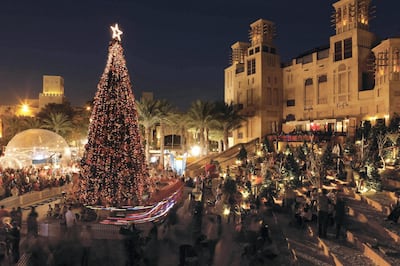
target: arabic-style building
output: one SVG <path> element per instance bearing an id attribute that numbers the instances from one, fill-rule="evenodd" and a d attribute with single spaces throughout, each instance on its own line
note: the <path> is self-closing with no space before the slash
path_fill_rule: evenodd
<path id="1" fill-rule="evenodd" d="M 42 92 L 38 94 L 38 98 L 34 99 L 24 99 L 20 102 L 16 104 L 12 105 L 0 105 L 0 139 L 3 135 L 3 123 L 1 117 L 4 116 L 34 116 L 43 108 L 50 103 L 62 104 L 65 100 L 64 89 L 64 81 L 63 77 L 59 76 L 44 75 L 43 78 Z"/>
<path id="2" fill-rule="evenodd" d="M 241 128 L 233 132 L 231 144 L 248 141 L 269 134 L 286 133 L 294 131 L 320 131 L 353 136 L 357 127 L 364 123 L 386 123 L 394 113 L 400 113 L 400 38 L 390 38 L 380 41 L 369 29 L 371 14 L 371 0 L 340 0 L 333 4 L 334 12 L 333 19 L 335 34 L 329 38 L 329 45 L 313 49 L 298 56 L 286 64 L 282 64 L 274 40 L 276 34 L 274 23 L 264 19 L 259 19 L 250 25 L 250 42 L 237 42 L 232 45 L 231 63 L 225 70 L 225 102 L 237 105 L 248 119 Z"/>

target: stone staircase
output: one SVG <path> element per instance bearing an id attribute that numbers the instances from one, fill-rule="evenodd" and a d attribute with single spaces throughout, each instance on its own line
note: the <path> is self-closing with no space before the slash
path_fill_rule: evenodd
<path id="1" fill-rule="evenodd" d="M 295 227 L 292 223 L 292 219 L 288 213 L 280 212 L 273 212 L 273 222 L 269 221 L 268 225 L 276 225 L 280 228 L 282 233 L 282 237 L 286 240 L 288 248 L 292 255 L 292 265 L 335 265 L 332 257 L 319 247 L 317 239 L 309 234 L 308 230 Z"/>
<path id="2" fill-rule="evenodd" d="M 241 147 L 242 143 L 235 145 L 223 152 L 210 154 L 206 156 L 200 158 L 192 162 L 187 164 L 186 169 L 186 175 L 189 176 L 194 177 L 205 173 L 204 168 L 206 164 L 210 162 L 210 160 L 218 161 L 223 172 L 227 167 L 234 168 L 236 167 L 236 157 L 238 154 Z M 247 152 L 249 158 L 253 157 L 256 152 L 257 145 L 259 142 L 258 138 L 243 144 Z"/>
<path id="3" fill-rule="evenodd" d="M 328 230 L 328 239 L 322 239 L 316 236 L 317 228 L 317 222 L 309 223 L 306 230 L 302 230 L 298 228 L 292 229 L 285 224 L 288 218 L 281 214 L 277 215 L 284 230 L 289 243 L 299 261 L 301 259 L 309 261 L 302 261 L 301 265 L 321 265 L 323 261 L 329 265 L 400 265 L 400 249 L 399 245 L 400 239 L 399 233 L 400 229 L 400 225 L 384 221 L 390 211 L 390 205 L 395 202 L 395 195 L 391 192 L 385 192 L 371 193 L 364 195 L 354 193 L 352 189 L 344 187 L 345 200 L 348 211 L 345 227 L 346 234 L 345 239 L 336 240 L 333 233 L 335 228 L 330 227 Z M 301 194 L 301 189 L 297 192 Z"/>

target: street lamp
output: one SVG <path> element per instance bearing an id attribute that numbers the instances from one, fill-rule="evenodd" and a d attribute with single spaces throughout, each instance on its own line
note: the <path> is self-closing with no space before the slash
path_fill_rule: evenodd
<path id="1" fill-rule="evenodd" d="M 196 145 L 192 147 L 191 150 L 191 154 L 196 157 L 200 155 L 201 151 L 201 150 L 200 146 Z"/>
<path id="2" fill-rule="evenodd" d="M 25 116 L 31 116 L 31 110 L 28 104 L 25 103 L 21 105 L 20 111 L 20 115 Z"/>

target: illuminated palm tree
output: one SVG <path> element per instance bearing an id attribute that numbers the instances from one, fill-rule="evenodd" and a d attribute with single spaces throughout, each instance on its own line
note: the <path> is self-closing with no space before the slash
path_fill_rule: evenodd
<path id="1" fill-rule="evenodd" d="M 2 121 L 3 119 L 3 126 L 4 138 L 3 138 L 6 144 L 12 137 L 13 137 L 18 133 L 24 130 L 23 123 L 23 119 L 22 117 L 12 116 L 3 116 Z"/>
<path id="2" fill-rule="evenodd" d="M 71 131 L 73 126 L 71 121 L 68 117 L 68 116 L 63 113 L 49 113 L 48 118 L 44 118 L 42 128 L 48 129 L 62 136 L 66 136 L 67 133 Z"/>
<path id="3" fill-rule="evenodd" d="M 223 134 L 223 150 L 226 150 L 228 147 L 228 139 L 229 135 L 232 131 L 241 127 L 241 123 L 246 120 L 243 116 L 239 114 L 239 112 L 235 106 L 232 103 L 228 104 L 224 102 L 217 102 L 215 105 L 215 111 L 214 109 L 216 119 L 222 128 Z"/>
<path id="4" fill-rule="evenodd" d="M 158 115 L 160 128 L 160 161 L 159 163 L 162 168 L 164 168 L 164 160 L 165 140 L 164 132 L 165 126 L 171 125 L 173 122 L 172 116 L 171 115 L 174 109 L 172 105 L 166 100 L 158 100 L 158 105 L 157 103 L 158 109 Z"/>
<path id="5" fill-rule="evenodd" d="M 69 132 L 67 137 L 72 144 L 77 148 L 79 153 L 82 144 L 82 140 L 87 139 L 88 134 L 88 130 L 90 121 L 91 109 L 89 105 L 85 106 L 87 107 L 78 108 L 80 109 L 75 110 L 74 115 L 72 118 L 72 130 L 70 131 Z"/>
<path id="6" fill-rule="evenodd" d="M 150 135 L 151 131 L 159 121 L 159 116 L 158 101 L 154 100 L 149 100 L 145 98 L 141 98 L 141 100 L 140 101 L 136 101 L 136 105 L 138 114 L 138 121 L 141 126 L 143 126 L 144 130 L 145 148 L 145 154 L 147 162 L 149 162 L 150 154 L 149 152 L 150 148 L 150 139 L 151 141 Z"/>
<path id="7" fill-rule="evenodd" d="M 209 140 L 208 135 L 211 123 L 213 123 L 215 119 L 214 112 L 213 114 L 214 108 L 214 104 L 210 102 L 205 102 L 200 100 L 196 100 L 196 101 L 192 103 L 188 111 L 189 122 L 189 126 L 196 129 L 199 134 L 199 141 L 203 151 L 208 155 L 208 142 Z"/>
<path id="8" fill-rule="evenodd" d="M 67 118 L 72 119 L 75 113 L 75 112 L 69 101 L 64 101 L 64 102 L 60 104 L 56 103 L 50 103 L 46 105 L 40 111 L 40 112 L 35 116 L 41 118 L 39 119 L 44 119 L 49 118 L 49 114 L 54 113 L 63 113 Z"/>
<path id="9" fill-rule="evenodd" d="M 180 139 L 181 149 L 183 153 L 187 153 L 187 148 L 186 144 L 188 128 L 188 117 L 186 113 L 172 112 L 169 116 L 169 126 L 174 128 L 176 133 L 177 131 L 179 136 L 180 134 Z"/>
<path id="10" fill-rule="evenodd" d="M 42 121 L 37 117 L 23 117 L 22 124 L 23 129 L 34 129 L 41 128 L 42 124 Z"/>

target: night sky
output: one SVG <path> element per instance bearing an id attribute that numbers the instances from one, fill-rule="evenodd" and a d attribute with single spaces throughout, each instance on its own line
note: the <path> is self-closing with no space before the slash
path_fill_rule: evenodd
<path id="1" fill-rule="evenodd" d="M 229 0 L 174 1 L 158 0 L 153 1 L 117 0 L 71 0 L 67 1 L 29 0 L 3 0 L 0 10 L 0 104 L 12 104 L 23 98 L 35 98 L 42 89 L 42 75 L 62 75 L 65 81 L 65 94 L 74 106 L 80 105 L 93 98 L 96 91 L 97 84 L 105 66 L 111 34 L 109 26 L 117 22 L 123 32 L 122 41 L 135 96 L 139 98 L 142 91 L 153 91 L 155 98 L 166 99 L 182 110 L 186 110 L 192 101 L 197 100 L 223 100 L 224 76 L 223 71 L 229 62 L 230 46 L 237 41 L 248 41 L 249 25 L 258 19 L 263 18 L 274 21 L 277 27 L 276 45 L 284 62 L 314 47 L 329 44 L 329 37 L 335 33 L 330 23 L 334 0 L 308 0 L 304 1 L 282 0 L 249 0 L 245 1 Z M 375 0 L 376 18 L 370 22 L 372 31 L 382 38 L 400 35 L 400 21 L 399 16 L 400 0 Z"/>

